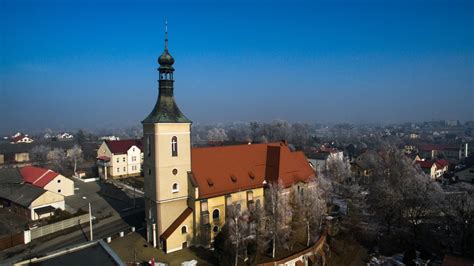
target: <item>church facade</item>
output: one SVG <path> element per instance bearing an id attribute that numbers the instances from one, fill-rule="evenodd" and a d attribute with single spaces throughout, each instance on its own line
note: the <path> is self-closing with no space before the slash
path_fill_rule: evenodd
<path id="1" fill-rule="evenodd" d="M 143 142 L 144 162 L 143 166 L 145 198 L 145 216 L 148 242 L 168 253 L 193 245 L 208 246 L 224 225 L 227 207 L 233 204 L 244 210 L 263 204 L 265 186 L 266 182 L 282 182 L 286 188 L 294 184 L 307 182 L 316 175 L 303 153 L 290 150 L 286 142 L 198 148 L 191 148 L 191 121 L 179 109 L 174 98 L 174 60 L 168 49 L 168 40 L 166 31 L 164 51 L 158 60 L 159 65 L 159 94 L 155 107 L 147 117 L 142 121 L 144 138 Z"/>

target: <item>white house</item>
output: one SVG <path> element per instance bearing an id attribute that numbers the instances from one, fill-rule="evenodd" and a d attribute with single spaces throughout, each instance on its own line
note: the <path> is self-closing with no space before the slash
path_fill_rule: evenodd
<path id="1" fill-rule="evenodd" d="M 139 176 L 141 173 L 141 166 L 143 161 L 142 144 L 141 140 L 133 139 L 128 140 L 123 140 L 109 141 L 107 140 L 103 142 L 98 150 L 98 154 L 97 155 L 99 176 L 104 179 L 110 178 L 117 178 L 133 176 Z"/>
<path id="2" fill-rule="evenodd" d="M 20 133 L 17 133 L 13 136 L 12 137 L 10 142 L 11 144 L 26 143 L 32 143 L 33 141 L 34 140 L 27 135 L 24 135 Z"/>
<path id="3" fill-rule="evenodd" d="M 70 134 L 66 132 L 62 133 L 60 133 L 56 135 L 57 139 L 62 140 L 69 140 L 73 139 L 73 135 Z"/>

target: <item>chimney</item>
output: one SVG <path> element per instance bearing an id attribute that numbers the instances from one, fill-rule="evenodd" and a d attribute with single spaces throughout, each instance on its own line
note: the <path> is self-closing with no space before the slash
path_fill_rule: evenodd
<path id="1" fill-rule="evenodd" d="M 280 161 L 280 153 L 281 147 L 279 146 L 267 146 L 267 156 L 266 160 L 265 179 L 269 182 L 278 182 L 279 173 Z"/>

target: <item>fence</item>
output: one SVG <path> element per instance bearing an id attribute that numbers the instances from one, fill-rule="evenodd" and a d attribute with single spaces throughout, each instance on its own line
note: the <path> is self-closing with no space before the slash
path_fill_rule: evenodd
<path id="1" fill-rule="evenodd" d="M 304 250 L 292 255 L 282 259 L 260 264 L 257 266 L 265 266 L 288 265 L 320 265 L 317 262 L 317 254 L 321 255 L 323 261 L 324 261 L 324 246 L 326 243 L 326 234 L 324 233 L 314 245 Z M 324 262 L 321 264 L 324 265 Z"/>
<path id="2" fill-rule="evenodd" d="M 24 235 L 23 233 L 19 233 L 17 234 L 13 234 L 0 237 L 0 250 L 3 250 L 14 246 L 19 245 L 24 243 Z"/>
<path id="3" fill-rule="evenodd" d="M 88 222 L 89 222 L 89 214 L 85 214 L 83 215 L 71 218 L 51 224 L 50 224 L 36 228 L 31 229 L 24 232 L 25 234 L 25 243 L 29 243 L 30 241 L 62 230 Z"/>

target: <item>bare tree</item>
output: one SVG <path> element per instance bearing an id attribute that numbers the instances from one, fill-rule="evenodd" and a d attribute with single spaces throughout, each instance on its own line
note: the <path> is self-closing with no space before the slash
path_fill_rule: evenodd
<path id="1" fill-rule="evenodd" d="M 271 257 L 275 259 L 277 248 L 288 248 L 289 229 L 290 215 L 288 195 L 284 195 L 284 189 L 282 183 L 269 183 L 265 191 L 264 216 L 262 220 L 262 226 L 260 228 L 261 232 L 260 232 L 263 248 L 271 247 Z"/>
<path id="2" fill-rule="evenodd" d="M 304 146 L 307 142 L 310 137 L 310 127 L 308 124 L 304 123 L 293 123 L 291 126 L 291 142 L 296 145 L 300 146 Z"/>
<path id="3" fill-rule="evenodd" d="M 260 132 L 260 127 L 261 127 L 259 123 L 257 122 L 250 122 L 250 136 L 253 142 L 258 141 L 260 137 L 261 133 Z"/>
<path id="4" fill-rule="evenodd" d="M 77 164 L 82 162 L 83 160 L 83 155 L 82 148 L 78 145 L 77 144 L 73 146 L 73 148 L 68 151 L 67 156 L 67 157 L 72 164 L 73 164 L 73 170 L 75 175 L 77 175 Z"/>
<path id="5" fill-rule="evenodd" d="M 474 255 L 474 244 L 471 240 L 474 238 L 474 205 L 473 192 L 468 190 L 469 191 L 462 191 L 450 192 L 446 194 L 442 207 L 442 211 L 444 215 L 445 221 L 444 228 L 446 228 L 446 234 L 444 238 L 448 241 L 453 250 L 455 249 L 459 250 L 463 254 Z"/>
<path id="6" fill-rule="evenodd" d="M 224 129 L 222 128 L 213 128 L 207 131 L 207 140 L 210 141 L 223 141 L 227 140 L 227 135 Z"/>
<path id="7" fill-rule="evenodd" d="M 51 150 L 51 147 L 43 145 L 39 145 L 34 147 L 33 147 L 30 152 L 30 160 L 41 164 L 45 164 L 48 160 L 48 155 Z"/>
<path id="8" fill-rule="evenodd" d="M 287 121 L 283 120 L 273 120 L 270 125 L 270 129 L 272 134 L 272 138 L 269 138 L 273 141 L 287 140 L 289 139 L 291 130 L 290 129 L 290 125 Z"/>
<path id="9" fill-rule="evenodd" d="M 299 233 L 304 232 L 305 243 L 307 247 L 316 239 L 320 232 L 322 220 L 326 211 L 326 204 L 323 195 L 324 193 L 317 180 L 318 179 L 314 178 L 304 186 L 300 186 L 296 185 L 292 186 L 290 197 L 291 215 L 291 222 L 292 244 L 302 237 Z"/>
<path id="10" fill-rule="evenodd" d="M 368 183 L 364 185 L 368 192 L 368 203 L 375 217 L 375 221 L 383 223 L 387 233 L 391 233 L 391 228 L 395 222 L 402 226 L 402 230 L 411 231 L 413 238 L 413 243 L 416 244 L 420 236 L 420 230 L 430 217 L 439 213 L 439 202 L 441 202 L 443 197 L 443 193 L 438 183 L 434 182 L 425 174 L 415 167 L 410 159 L 403 154 L 404 153 L 391 143 L 383 143 L 380 150 L 374 155 L 374 159 L 373 175 Z"/>
<path id="11" fill-rule="evenodd" d="M 238 264 L 239 254 L 243 253 L 245 259 L 246 255 L 246 248 L 245 241 L 250 237 L 249 224 L 249 218 L 250 216 L 248 211 L 241 211 L 238 205 L 234 202 L 231 206 L 228 206 L 226 217 L 226 226 L 228 226 L 229 234 L 229 238 L 234 247 L 235 252 L 234 265 L 237 266 Z"/>
<path id="12" fill-rule="evenodd" d="M 336 157 L 330 155 L 327 160 L 326 163 L 325 175 L 333 181 L 339 183 L 345 183 L 350 181 L 351 175 L 350 163 L 349 162 L 346 158 L 340 159 Z"/>
<path id="13" fill-rule="evenodd" d="M 392 228 L 396 222 L 400 220 L 401 216 L 401 206 L 400 202 L 401 198 L 399 194 L 394 188 L 385 182 L 377 182 L 372 185 L 369 195 L 368 193 L 368 202 L 370 202 L 370 210 L 377 215 L 375 215 L 375 219 L 377 220 L 385 226 L 387 234 L 391 234 Z"/>
<path id="14" fill-rule="evenodd" d="M 48 157 L 49 160 L 52 164 L 54 168 L 54 170 L 59 171 L 63 169 L 63 166 L 66 160 L 66 155 L 65 151 L 59 148 L 55 148 L 49 152 Z"/>

